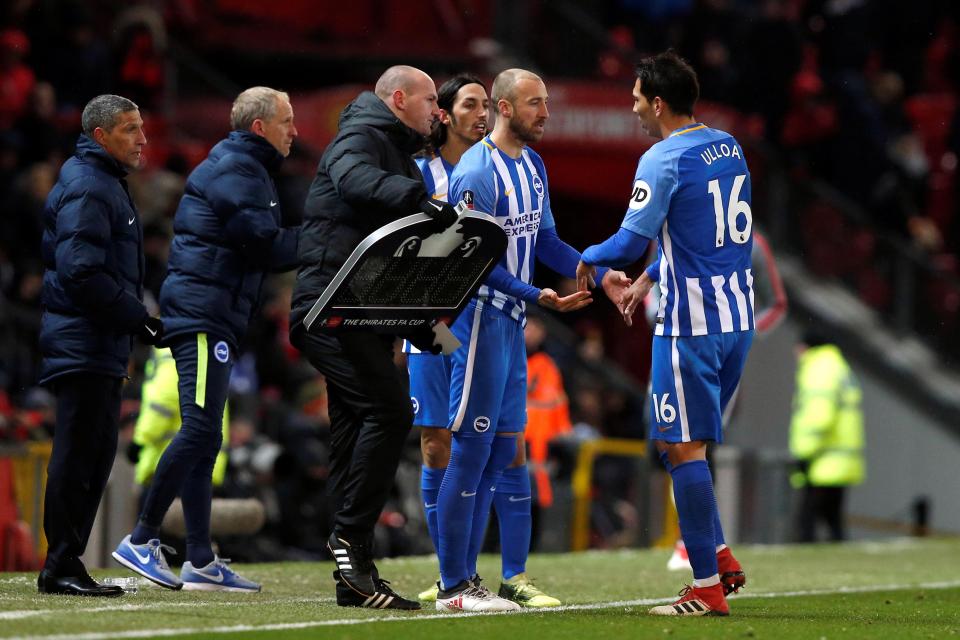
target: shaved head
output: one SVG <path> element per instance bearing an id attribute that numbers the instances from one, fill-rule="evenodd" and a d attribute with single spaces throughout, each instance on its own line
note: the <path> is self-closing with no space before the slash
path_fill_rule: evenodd
<path id="1" fill-rule="evenodd" d="M 414 67 L 405 65 L 397 65 L 387 69 L 378 80 L 374 90 L 375 94 L 386 102 L 395 91 L 399 90 L 405 93 L 412 93 L 418 84 L 425 80 L 433 84 L 432 79 L 423 71 Z"/>
<path id="2" fill-rule="evenodd" d="M 536 74 L 527 70 L 516 68 L 512 68 L 504 71 L 497 75 L 494 81 L 492 88 L 491 99 L 495 103 L 502 99 L 512 102 L 516 100 L 516 87 L 518 82 L 522 80 L 532 80 L 542 82 L 542 79 Z"/>
<path id="3" fill-rule="evenodd" d="M 436 87 L 431 77 L 424 72 L 411 66 L 397 65 L 387 69 L 378 80 L 375 86 L 375 93 L 402 123 L 424 136 L 430 135 L 434 121 L 439 118 L 438 99 Z"/>

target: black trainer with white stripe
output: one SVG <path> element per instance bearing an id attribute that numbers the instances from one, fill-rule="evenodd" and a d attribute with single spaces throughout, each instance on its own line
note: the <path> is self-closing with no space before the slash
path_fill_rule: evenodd
<path id="1" fill-rule="evenodd" d="M 365 599 L 376 594 L 377 590 L 375 583 L 375 568 L 372 558 L 372 549 L 366 544 L 356 541 L 351 541 L 331 533 L 327 545 L 337 566 L 337 581 L 338 587 L 342 583 L 348 588 Z"/>
<path id="2" fill-rule="evenodd" d="M 390 588 L 388 581 L 375 577 L 376 592 L 368 596 L 361 595 L 347 585 L 342 579 L 341 570 L 333 571 L 333 576 L 337 583 L 336 593 L 338 605 L 367 608 L 405 610 L 418 610 L 422 608 L 419 602 L 405 599 Z"/>

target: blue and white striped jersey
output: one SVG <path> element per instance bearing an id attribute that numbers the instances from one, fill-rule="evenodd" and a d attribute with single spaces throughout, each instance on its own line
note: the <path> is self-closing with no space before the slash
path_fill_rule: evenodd
<path id="1" fill-rule="evenodd" d="M 698 123 L 674 131 L 668 138 L 653 145 L 640 159 L 631 197 L 622 227 L 649 238 L 658 237 L 661 295 L 655 334 L 668 336 L 691 336 L 735 332 L 754 328 L 753 295 L 751 264 L 752 238 L 751 183 L 742 148 L 730 134 Z"/>
<path id="2" fill-rule="evenodd" d="M 450 177 L 449 202 L 458 202 L 462 200 L 472 209 L 492 215 L 503 228 L 508 238 L 508 248 L 500 263 L 510 274 L 525 283 L 532 284 L 535 264 L 535 251 L 538 230 L 556 227 L 551 211 L 546 172 L 541 157 L 529 147 L 524 147 L 519 158 L 513 158 L 499 150 L 488 136 L 472 147 L 463 155 Z M 524 323 L 525 303 L 521 299 L 484 285 L 478 290 L 477 299 L 498 309 L 515 320 Z"/>
<path id="3" fill-rule="evenodd" d="M 422 173 L 428 194 L 432 198 L 443 201 L 448 201 L 447 197 L 450 175 L 455 167 L 449 163 L 438 154 L 431 158 L 421 157 L 415 158 L 415 162 Z"/>

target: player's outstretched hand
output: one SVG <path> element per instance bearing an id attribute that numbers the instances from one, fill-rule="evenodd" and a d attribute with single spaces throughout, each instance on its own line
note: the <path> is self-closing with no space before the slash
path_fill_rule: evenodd
<path id="1" fill-rule="evenodd" d="M 585 264 L 581 259 L 576 269 L 576 277 L 578 290 L 582 292 L 587 291 L 595 287 L 596 266 Z"/>
<path id="2" fill-rule="evenodd" d="M 652 287 L 653 283 L 645 272 L 632 284 L 626 288 L 618 305 L 627 326 L 632 326 L 632 317 L 639 306 L 643 304 L 644 299 Z"/>
<path id="3" fill-rule="evenodd" d="M 547 288 L 542 289 L 538 299 L 538 305 L 560 312 L 568 312 L 581 309 L 592 302 L 591 292 L 587 291 L 579 291 L 561 298 L 554 290 Z"/>
<path id="4" fill-rule="evenodd" d="M 619 306 L 624 293 L 628 287 L 632 284 L 632 280 L 621 271 L 610 269 L 604 275 L 601 281 L 601 285 L 606 295 L 614 304 Z"/>

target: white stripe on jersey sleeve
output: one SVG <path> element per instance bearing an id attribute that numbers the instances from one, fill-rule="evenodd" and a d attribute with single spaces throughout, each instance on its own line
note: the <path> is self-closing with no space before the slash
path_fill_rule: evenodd
<path id="1" fill-rule="evenodd" d="M 686 277 L 686 282 L 687 300 L 691 323 L 691 336 L 707 335 L 707 325 L 704 308 L 703 295 L 698 278 L 694 278 Z"/>
<path id="2" fill-rule="evenodd" d="M 421 350 L 416 347 L 408 340 L 404 339 L 403 341 L 402 350 L 403 353 L 414 354 L 418 354 L 422 353 Z"/>
<path id="3" fill-rule="evenodd" d="M 725 279 L 722 275 L 712 276 L 711 281 L 714 288 L 721 329 L 722 333 L 728 333 L 733 331 L 733 322 L 728 299 L 726 294 L 723 289 Z"/>
<path id="4" fill-rule="evenodd" d="M 478 336 L 480 329 L 483 306 L 483 301 L 478 301 L 475 307 L 465 368 L 465 374 L 462 393 L 455 417 L 451 426 L 451 431 L 458 432 L 461 426 L 467 406 L 471 389 Z"/>
<path id="5" fill-rule="evenodd" d="M 748 290 L 748 294 L 751 314 L 755 311 L 755 304 L 754 297 L 753 282 L 752 269 L 748 269 L 745 271 L 746 275 L 746 282 Z"/>
<path id="6" fill-rule="evenodd" d="M 738 272 L 734 272 L 730 278 L 730 288 L 735 298 L 740 318 L 740 330 L 748 330 L 750 326 L 747 308 L 747 301 L 739 286 Z"/>
<path id="7" fill-rule="evenodd" d="M 431 160 L 428 164 L 434 183 L 434 192 L 430 197 L 435 197 L 444 201 L 448 201 L 448 176 L 441 157 L 437 156 Z"/>

